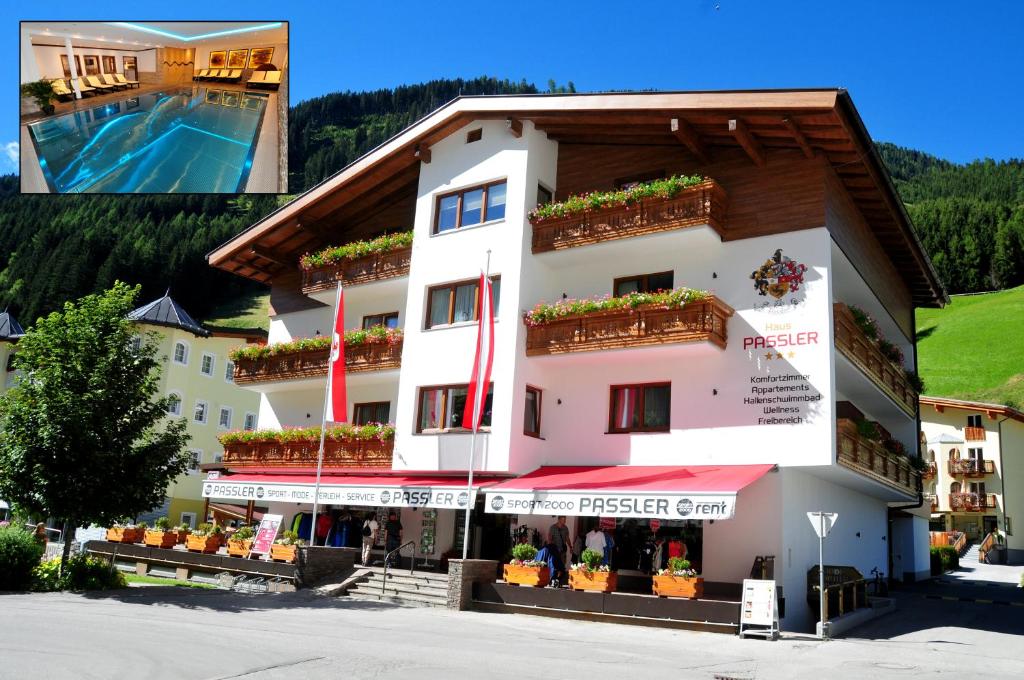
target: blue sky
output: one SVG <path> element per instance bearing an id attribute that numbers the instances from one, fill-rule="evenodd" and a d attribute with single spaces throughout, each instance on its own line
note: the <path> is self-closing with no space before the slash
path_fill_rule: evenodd
<path id="1" fill-rule="evenodd" d="M 1024 107 L 1024 1 L 957 2 L 828 1 L 678 0 L 671 2 L 443 2 L 249 1 L 236 6 L 198 3 L 149 5 L 97 0 L 88 3 L 50 0 L 44 3 L 5 2 L 0 10 L 9 34 L 3 91 L 15 92 L 18 20 L 290 20 L 291 32 L 292 103 L 332 91 L 375 89 L 437 78 L 486 75 L 533 82 L 542 87 L 552 78 L 562 84 L 572 79 L 579 91 L 619 89 L 742 89 L 833 86 L 847 87 L 874 138 L 925 151 L 960 163 L 985 158 L 1024 158 L 1024 142 L 1019 113 Z M 9 172 L 17 133 L 17 102 L 10 94 L 0 116 L 0 171 Z"/>

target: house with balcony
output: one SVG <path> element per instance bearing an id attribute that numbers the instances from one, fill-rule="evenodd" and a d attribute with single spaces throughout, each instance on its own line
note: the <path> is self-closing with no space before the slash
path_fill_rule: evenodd
<path id="1" fill-rule="evenodd" d="M 644 546 L 677 543 L 722 599 L 734 598 L 755 564 L 769 564 L 786 601 L 783 629 L 809 630 L 817 615 L 808 602 L 807 573 L 818 560 L 818 541 L 805 513 L 821 510 L 840 514 L 825 547 L 826 563 L 907 580 L 928 575 L 927 507 L 922 496 L 913 307 L 942 305 L 947 299 L 847 91 L 830 90 L 461 97 L 444 106 L 208 254 L 211 265 L 272 287 L 268 348 L 236 363 L 236 381 L 259 394 L 259 437 L 227 438 L 222 464 L 211 467 L 203 495 L 284 513 L 287 526 L 309 527 L 336 287 L 343 286 L 349 424 L 329 430 L 319 500 L 331 512 L 397 512 L 419 559 L 431 561 L 458 554 L 468 539 L 470 556 L 502 560 L 519 536 L 545 535 L 557 516 L 566 515 L 571 536 L 601 525 L 615 536 L 612 565 L 640 589 L 658 564 Z M 485 269 L 494 283 L 494 362 L 483 432 L 475 438 L 461 425 L 478 323 L 478 282 Z M 466 510 L 472 510 L 469 537 L 462 530 Z"/>
<path id="2" fill-rule="evenodd" d="M 1024 538 L 1014 532 L 1014 518 L 1024 516 L 1024 498 L 1018 498 L 1018 489 L 1024 488 L 1024 413 L 1010 406 L 923 395 L 920 399 L 922 429 L 926 443 L 921 453 L 930 466 L 923 482 L 925 493 L 931 507 L 930 530 L 937 532 L 963 532 L 969 543 L 979 544 L 979 558 L 985 559 L 994 542 L 1005 544 L 1007 561 L 1016 564 L 1024 562 Z"/>

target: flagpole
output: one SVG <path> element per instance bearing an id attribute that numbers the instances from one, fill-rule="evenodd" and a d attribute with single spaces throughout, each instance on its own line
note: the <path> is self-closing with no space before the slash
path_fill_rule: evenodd
<path id="1" fill-rule="evenodd" d="M 473 410 L 473 418 L 467 488 L 467 499 L 473 499 L 473 481 L 475 454 L 475 445 L 480 415 L 478 411 L 478 404 L 480 409 L 485 402 L 488 386 L 481 384 L 485 361 L 481 355 L 476 371 L 477 393 L 473 396 L 476 401 Z M 468 553 L 470 522 L 470 518 L 474 503 L 467 500 L 467 506 L 464 523 L 463 553 L 462 558 L 467 559 Z M 484 279 L 484 287 L 480 294 L 483 299 L 483 291 L 490 293 L 489 278 L 489 265 L 491 250 L 488 248 Z M 490 312 L 493 316 L 493 297 L 488 294 L 488 304 L 491 308 Z M 481 329 L 483 323 L 482 308 L 478 313 L 478 323 Z M 480 348 L 479 338 L 483 331 L 478 332 L 478 353 Z M 484 397 L 481 402 L 481 393 Z"/>
<path id="2" fill-rule="evenodd" d="M 332 374 L 330 360 L 333 356 L 333 336 L 335 332 L 334 325 L 332 318 L 331 337 L 332 350 L 329 356 L 326 387 L 322 415 L 321 431 L 319 444 L 315 482 L 313 503 L 312 522 L 309 545 L 314 547 L 317 521 L 318 498 L 321 481 L 325 442 L 327 412 L 331 394 Z M 337 307 L 340 303 L 342 284 L 339 280 L 334 315 L 338 313 Z"/>

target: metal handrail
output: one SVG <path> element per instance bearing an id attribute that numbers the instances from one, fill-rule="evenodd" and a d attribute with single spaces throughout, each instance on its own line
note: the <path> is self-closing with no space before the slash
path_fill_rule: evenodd
<path id="1" fill-rule="evenodd" d="M 393 555 L 397 553 L 400 555 L 402 549 L 409 546 L 413 546 L 413 551 L 410 568 L 410 575 L 414 574 L 415 562 L 415 541 L 409 541 L 387 553 L 386 553 L 384 561 L 384 571 L 382 581 L 382 588 L 381 597 L 385 597 L 385 592 L 390 559 Z"/>

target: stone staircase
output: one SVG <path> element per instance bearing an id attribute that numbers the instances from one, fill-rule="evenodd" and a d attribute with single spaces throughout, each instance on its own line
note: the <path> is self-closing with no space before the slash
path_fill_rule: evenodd
<path id="1" fill-rule="evenodd" d="M 407 569 L 389 569 L 387 573 L 387 581 L 385 585 L 383 567 L 360 567 L 354 584 L 347 588 L 346 594 L 355 599 L 375 601 L 385 601 L 416 606 L 435 607 L 446 607 L 448 594 L 448 575 L 429 572 L 415 572 L 411 574 Z"/>
<path id="2" fill-rule="evenodd" d="M 966 563 L 976 564 L 980 562 L 980 556 L 979 554 L 980 544 L 976 542 L 970 542 L 965 552 L 960 557 L 960 561 Z"/>

